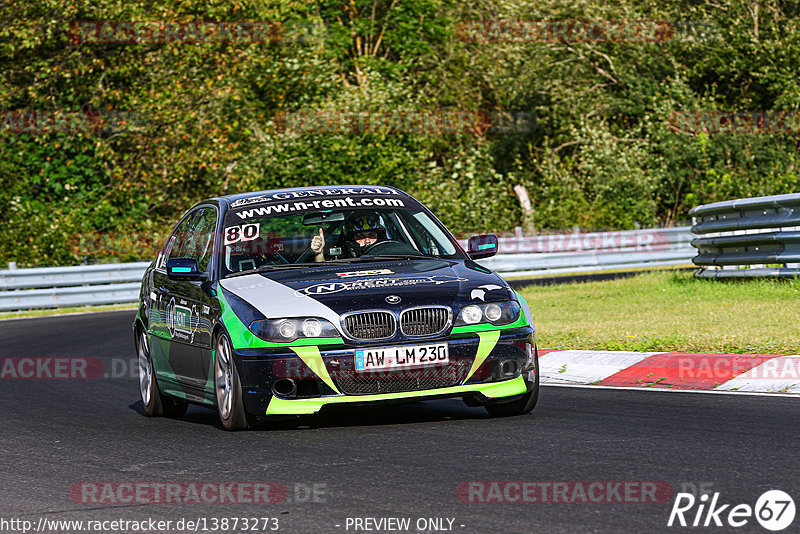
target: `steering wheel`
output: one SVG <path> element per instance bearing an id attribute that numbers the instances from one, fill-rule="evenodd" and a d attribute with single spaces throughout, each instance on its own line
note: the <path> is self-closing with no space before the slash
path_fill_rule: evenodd
<path id="1" fill-rule="evenodd" d="M 305 263 L 315 256 L 310 246 L 292 263 Z"/>
<path id="2" fill-rule="evenodd" d="M 396 254 L 421 254 L 415 248 L 403 242 L 394 240 L 387 240 L 374 243 L 366 248 L 362 254 L 363 255 Z"/>

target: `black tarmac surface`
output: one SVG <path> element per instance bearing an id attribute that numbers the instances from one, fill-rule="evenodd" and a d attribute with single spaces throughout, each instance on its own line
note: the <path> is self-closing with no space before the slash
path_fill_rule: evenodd
<path id="1" fill-rule="evenodd" d="M 764 490 L 782 489 L 800 505 L 800 398 L 543 387 L 537 409 L 529 416 L 493 420 L 480 408 L 468 408 L 457 400 L 341 410 L 242 433 L 223 432 L 214 411 L 193 406 L 182 419 L 149 419 L 144 415 L 139 395 L 131 331 L 132 311 L 123 311 L 45 318 L 0 321 L 0 404 L 2 412 L 0 488 L 0 532 L 20 532 L 4 521 L 27 520 L 36 528 L 41 520 L 157 520 L 204 519 L 210 532 L 212 518 L 277 517 L 280 532 L 438 532 L 427 519 L 444 517 L 443 526 L 456 533 L 565 532 L 766 532 L 752 517 L 744 529 L 666 527 L 675 497 L 661 503 L 463 503 L 456 491 L 460 484 L 471 481 L 583 482 L 586 487 L 594 481 L 662 481 L 676 491 L 701 487 L 720 494 L 719 503 L 754 505 Z M 287 487 L 287 499 L 275 504 L 100 504 L 84 501 L 69 489 L 104 482 L 275 482 Z M 20 357 L 93 357 L 103 361 L 103 375 L 95 379 L 10 378 Z M 391 517 L 411 519 L 409 530 L 379 530 L 371 520 Z M 800 518 L 784 532 L 799 531 Z M 77 532 L 75 527 L 47 531 Z M 686 518 L 693 520 L 696 506 Z"/>

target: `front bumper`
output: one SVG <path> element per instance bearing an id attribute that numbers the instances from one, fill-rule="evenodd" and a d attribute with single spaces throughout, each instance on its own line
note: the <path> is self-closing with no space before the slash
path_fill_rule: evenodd
<path id="1" fill-rule="evenodd" d="M 465 395 L 470 395 L 474 398 L 483 398 L 486 403 L 496 399 L 520 395 L 527 392 L 529 386 L 522 375 L 510 380 L 488 384 L 469 384 L 452 387 L 385 394 L 363 395 L 343 395 L 291 400 L 273 396 L 266 410 L 266 415 L 308 415 L 318 413 L 325 405 L 380 403 L 407 400 L 421 400 L 454 397 L 461 397 Z"/>
<path id="2" fill-rule="evenodd" d="M 428 341 L 432 343 L 448 342 L 451 365 L 446 369 L 426 368 L 371 375 L 353 372 L 354 351 L 364 346 L 345 345 L 296 346 L 250 349 L 235 349 L 234 356 L 240 379 L 245 410 L 254 416 L 275 415 L 302 415 L 318 413 L 324 406 L 340 404 L 367 404 L 450 397 L 466 397 L 473 404 L 483 404 L 518 396 L 530 390 L 534 373 L 533 330 L 528 327 L 465 334 Z M 396 345 L 420 345 L 427 341 L 410 340 Z"/>

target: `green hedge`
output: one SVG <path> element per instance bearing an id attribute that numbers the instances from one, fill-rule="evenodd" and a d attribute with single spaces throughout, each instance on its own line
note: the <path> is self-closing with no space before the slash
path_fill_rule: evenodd
<path id="1" fill-rule="evenodd" d="M 275 187 L 353 183 L 387 184 L 403 188 L 431 207 L 456 234 L 509 230 L 521 224 L 530 229 L 621 228 L 682 222 L 693 205 L 731 198 L 798 191 L 798 137 L 788 134 L 726 134 L 678 131 L 670 122 L 672 112 L 698 110 L 800 110 L 798 5 L 792 2 L 769 7 L 758 2 L 700 6 L 690 1 L 669 0 L 656 7 L 642 0 L 617 2 L 613 7 L 598 1 L 463 2 L 439 0 L 236 3 L 216 1 L 126 3 L 115 0 L 32 0 L 3 7 L 6 23 L 0 26 L 0 206 L 0 261 L 31 265 L 71 264 L 85 259 L 87 244 L 101 235 L 125 242 L 119 260 L 148 258 L 153 246 L 138 243 L 138 236 L 161 235 L 190 204 L 206 196 Z M 534 131 L 502 134 L 482 131 L 452 133 L 368 132 L 296 133 L 280 128 L 287 114 L 306 110 L 373 112 L 464 110 L 533 112 L 537 120 Z M 644 20 L 680 22 L 685 30 L 661 42 L 474 42 L 461 39 L 466 22 L 486 20 Z M 69 28 L 77 21 L 269 21 L 290 29 L 287 39 L 262 43 L 79 43 Z M 69 131 L 16 131 L 14 111 L 125 118 L 125 124 L 94 123 Z M 533 203 L 533 214 L 524 214 L 512 188 L 524 184 Z"/>

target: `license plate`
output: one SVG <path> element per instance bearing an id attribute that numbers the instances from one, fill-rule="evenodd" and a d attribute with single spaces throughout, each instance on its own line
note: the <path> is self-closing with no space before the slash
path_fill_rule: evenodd
<path id="1" fill-rule="evenodd" d="M 385 370 L 390 369 L 415 367 L 449 363 L 448 343 L 436 343 L 423 345 L 388 347 L 380 347 L 365 349 L 359 349 L 355 351 L 355 371 Z"/>

